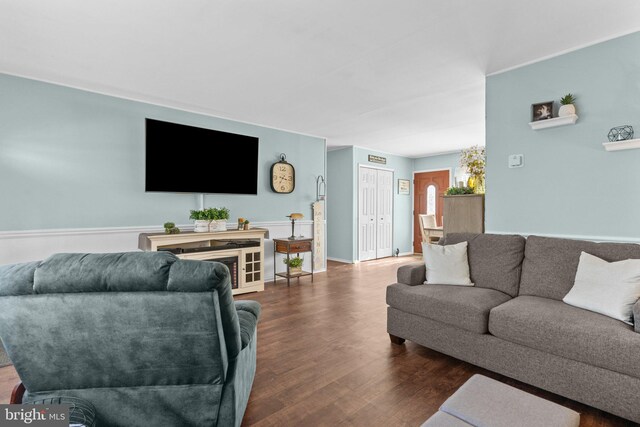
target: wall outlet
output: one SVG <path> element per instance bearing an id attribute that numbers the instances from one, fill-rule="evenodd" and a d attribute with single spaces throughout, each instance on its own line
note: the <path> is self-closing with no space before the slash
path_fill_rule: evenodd
<path id="1" fill-rule="evenodd" d="M 522 154 L 513 154 L 508 156 L 508 167 L 511 168 L 516 168 L 523 167 L 524 165 L 524 155 Z"/>

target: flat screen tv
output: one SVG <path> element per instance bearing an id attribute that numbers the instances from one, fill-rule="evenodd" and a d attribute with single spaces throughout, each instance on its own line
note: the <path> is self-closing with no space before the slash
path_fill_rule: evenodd
<path id="1" fill-rule="evenodd" d="M 258 138 L 162 121 L 146 118 L 146 152 L 145 187 L 147 192 L 221 193 L 226 194 L 257 194 L 258 168 Z"/>

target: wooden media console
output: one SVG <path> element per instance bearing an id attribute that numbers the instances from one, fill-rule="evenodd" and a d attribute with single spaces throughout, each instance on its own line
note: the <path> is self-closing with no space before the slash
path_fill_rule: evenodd
<path id="1" fill-rule="evenodd" d="M 216 232 L 183 232 L 179 234 L 153 233 L 143 233 L 139 235 L 139 249 L 146 251 L 169 251 L 182 259 L 187 259 L 209 261 L 216 261 L 224 263 L 230 270 L 234 295 L 239 294 L 264 290 L 264 240 L 268 235 L 268 229 L 255 228 L 248 230 L 231 230 Z"/>

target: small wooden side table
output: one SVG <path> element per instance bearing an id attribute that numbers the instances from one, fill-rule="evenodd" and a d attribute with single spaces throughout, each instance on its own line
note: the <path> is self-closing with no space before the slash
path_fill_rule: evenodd
<path id="1" fill-rule="evenodd" d="M 274 283 L 277 277 L 282 277 L 287 279 L 287 284 L 289 287 L 291 278 L 298 278 L 310 275 L 313 283 L 313 276 L 314 266 L 313 253 L 311 257 L 311 271 L 309 272 L 304 270 L 300 273 L 291 273 L 288 262 L 292 254 L 299 256 L 300 253 L 312 253 L 313 247 L 313 238 L 299 238 L 295 239 L 274 239 Z M 287 258 L 287 271 L 284 273 L 277 273 L 277 260 L 276 254 L 282 254 L 286 254 Z"/>

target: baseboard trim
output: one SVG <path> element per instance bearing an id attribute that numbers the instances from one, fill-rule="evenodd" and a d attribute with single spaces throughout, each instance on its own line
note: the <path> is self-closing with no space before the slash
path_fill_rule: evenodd
<path id="1" fill-rule="evenodd" d="M 45 259 L 55 253 L 89 253 L 134 252 L 139 250 L 138 241 L 140 233 L 163 233 L 165 229 L 160 225 L 142 226 L 86 228 L 0 231 L 0 265 L 33 261 Z M 265 256 L 268 263 L 265 267 L 265 278 L 273 272 L 273 266 L 272 238 L 287 238 L 291 233 L 291 222 L 285 219 L 281 221 L 257 221 L 250 223 L 256 228 L 261 228 L 269 231 L 265 241 Z M 314 222 L 310 220 L 296 222 L 296 234 L 312 235 Z M 177 224 L 184 232 L 193 230 L 193 224 Z M 231 230 L 237 227 L 236 220 L 227 222 L 227 228 Z M 310 269 L 309 259 L 305 262 Z"/>
<path id="2" fill-rule="evenodd" d="M 351 260 L 348 260 L 339 258 L 331 257 L 326 257 L 327 261 L 333 261 L 348 264 L 354 264 L 355 262 Z"/>
<path id="3" fill-rule="evenodd" d="M 414 255 L 414 252 L 402 252 L 404 253 L 400 253 L 399 252 L 398 257 L 413 255 Z"/>
<path id="4" fill-rule="evenodd" d="M 531 236 L 535 236 L 566 239 L 583 240 L 598 242 L 625 243 L 640 243 L 640 238 L 621 237 L 609 236 L 586 235 L 564 234 L 545 233 L 527 232 L 504 231 L 488 230 L 487 229 L 486 234 L 517 235 L 521 235 L 525 237 Z"/>

